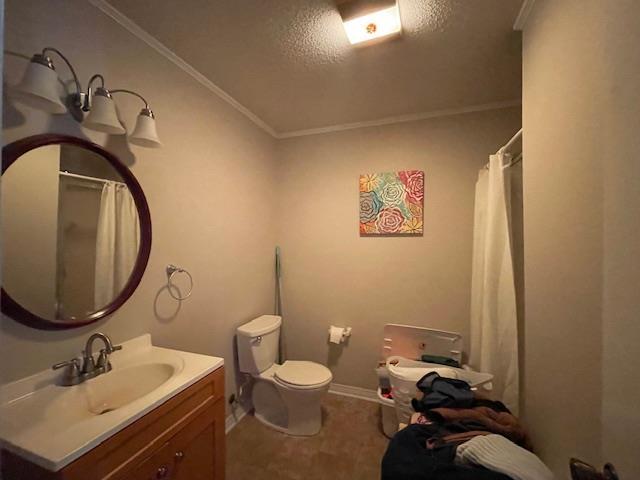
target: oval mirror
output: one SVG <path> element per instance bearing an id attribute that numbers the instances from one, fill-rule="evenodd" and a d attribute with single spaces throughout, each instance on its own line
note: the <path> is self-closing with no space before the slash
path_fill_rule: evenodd
<path id="1" fill-rule="evenodd" d="M 1 203 L 3 260 L 2 265 L 2 311 L 17 321 L 36 328 L 49 329 L 73 328 L 91 323 L 114 312 L 130 297 L 140 282 L 149 258 L 151 243 L 151 225 L 149 209 L 143 191 L 131 171 L 112 154 L 96 144 L 71 136 L 48 134 L 24 138 L 3 148 Z"/>

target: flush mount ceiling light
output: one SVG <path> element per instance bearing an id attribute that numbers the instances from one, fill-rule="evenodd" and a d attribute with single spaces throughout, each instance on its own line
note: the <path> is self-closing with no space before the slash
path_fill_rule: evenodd
<path id="1" fill-rule="evenodd" d="M 86 128 L 115 135 L 125 134 L 126 130 L 119 120 L 112 94 L 124 93 L 136 96 L 144 102 L 144 107 L 139 115 L 133 132 L 129 137 L 129 142 L 142 146 L 152 148 L 161 146 L 156 130 L 155 117 L 146 100 L 139 94 L 133 91 L 124 89 L 106 90 L 103 75 L 97 74 L 90 78 L 86 92 L 84 92 L 73 67 L 67 58 L 58 50 L 49 46 L 40 53 L 33 56 L 21 82 L 10 90 L 10 95 L 15 101 L 49 113 L 62 114 L 68 111 Z M 66 104 L 61 101 L 58 91 L 59 78 L 48 52 L 56 53 L 67 65 L 73 77 L 76 91 L 68 96 Z M 94 92 L 92 86 L 97 79 L 102 83 Z M 84 112 L 89 112 L 85 119 Z"/>
<path id="2" fill-rule="evenodd" d="M 348 38 L 351 44 L 358 44 L 388 37 L 399 34 L 402 28 L 400 19 L 399 8 L 396 0 L 343 0 L 338 2 L 338 9 L 342 18 L 344 27 Z"/>

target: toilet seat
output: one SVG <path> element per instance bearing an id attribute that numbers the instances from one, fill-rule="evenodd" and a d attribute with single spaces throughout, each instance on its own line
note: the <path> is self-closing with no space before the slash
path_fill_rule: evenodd
<path id="1" fill-rule="evenodd" d="M 287 387 L 299 389 L 309 389 L 321 387 L 329 383 L 332 379 L 332 373 L 328 368 L 320 364 L 314 362 L 304 361 L 285 361 L 282 365 L 278 367 L 274 373 L 274 378 L 280 383 Z"/>

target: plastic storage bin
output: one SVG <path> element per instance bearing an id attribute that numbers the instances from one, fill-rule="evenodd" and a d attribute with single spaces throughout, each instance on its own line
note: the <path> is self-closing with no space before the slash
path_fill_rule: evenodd
<path id="1" fill-rule="evenodd" d="M 414 411 L 410 401 L 419 393 L 415 383 L 430 372 L 436 372 L 442 377 L 464 380 L 473 388 L 489 383 L 494 378 L 491 374 L 475 372 L 469 369 L 449 367 L 438 364 L 425 363 L 407 359 L 399 356 L 392 356 L 387 359 L 387 369 L 389 373 L 390 380 L 397 419 L 397 423 L 408 423 Z"/>
<path id="2" fill-rule="evenodd" d="M 382 422 L 382 429 L 384 434 L 389 438 L 393 437 L 398 430 L 398 423 L 394 400 L 383 396 L 380 387 L 377 390 L 378 401 L 380 405 Z"/>

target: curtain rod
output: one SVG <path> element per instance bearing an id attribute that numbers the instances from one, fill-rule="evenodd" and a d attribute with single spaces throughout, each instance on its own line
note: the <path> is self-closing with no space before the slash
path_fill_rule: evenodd
<path id="1" fill-rule="evenodd" d="M 504 146 L 499 149 L 497 153 L 505 153 L 507 149 L 511 147 L 522 135 L 523 133 L 523 129 L 521 128 Z"/>
<path id="2" fill-rule="evenodd" d="M 523 154 L 521 152 L 516 158 L 507 164 L 503 166 L 503 169 L 505 169 L 513 166 L 521 162 L 523 158 Z"/>
<path id="3" fill-rule="evenodd" d="M 513 166 L 521 162 L 523 158 L 523 156 L 521 152 L 516 159 L 502 166 L 503 170 Z M 487 163 L 481 168 L 488 171 L 490 163 Z"/>
<path id="4" fill-rule="evenodd" d="M 73 173 L 66 171 L 60 171 L 59 174 L 65 176 L 71 177 L 94 182 L 105 183 L 113 183 L 118 185 L 127 186 L 124 182 L 117 181 L 104 179 L 96 177 L 89 176 Z"/>
<path id="5" fill-rule="evenodd" d="M 521 128 L 507 143 L 496 152 L 496 155 L 502 153 L 506 153 L 506 150 L 512 146 L 523 134 L 523 129 Z M 517 158 L 502 167 L 507 168 L 512 166 L 522 161 L 523 155 L 521 151 Z M 483 169 L 489 169 L 489 163 L 484 165 Z"/>

